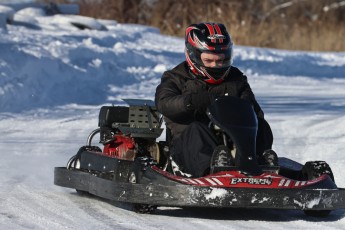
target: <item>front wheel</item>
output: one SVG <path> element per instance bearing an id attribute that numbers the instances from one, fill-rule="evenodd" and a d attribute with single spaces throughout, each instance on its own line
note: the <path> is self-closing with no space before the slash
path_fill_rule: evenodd
<path id="1" fill-rule="evenodd" d="M 302 179 L 305 180 L 312 180 L 317 178 L 325 174 L 327 174 L 332 180 L 334 183 L 334 176 L 330 167 L 325 161 L 309 161 L 303 166 L 302 171 Z M 330 214 L 331 210 L 304 210 L 304 213 L 309 216 L 316 217 L 326 217 Z"/>

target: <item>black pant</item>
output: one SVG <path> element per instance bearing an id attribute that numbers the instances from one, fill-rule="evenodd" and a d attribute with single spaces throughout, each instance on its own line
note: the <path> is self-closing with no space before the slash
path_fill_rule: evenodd
<path id="1" fill-rule="evenodd" d="M 217 145 L 221 144 L 218 139 L 205 123 L 197 122 L 193 122 L 182 132 L 180 136 L 172 140 L 172 156 L 175 162 L 181 167 L 182 171 L 191 174 L 195 177 L 200 177 L 205 175 L 209 170 L 211 159 L 214 149 Z M 256 142 L 256 153 L 259 158 L 265 150 L 272 148 L 273 138 L 272 132 L 268 123 L 263 119 L 258 118 L 258 128 Z"/>
<path id="2" fill-rule="evenodd" d="M 203 176 L 210 166 L 211 157 L 214 149 L 217 145 L 217 140 L 215 136 L 206 124 L 199 122 L 193 122 L 182 132 L 180 136 L 172 141 L 172 157 L 181 168 L 184 172 L 189 173 L 196 177 Z"/>

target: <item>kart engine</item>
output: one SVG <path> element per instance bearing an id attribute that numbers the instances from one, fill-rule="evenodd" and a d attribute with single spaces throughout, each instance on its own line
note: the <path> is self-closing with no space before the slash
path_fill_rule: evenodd
<path id="1" fill-rule="evenodd" d="M 116 135 L 114 136 L 115 140 L 114 141 L 110 143 L 105 145 L 103 150 L 103 154 L 108 156 L 111 157 L 115 157 L 119 159 L 130 160 L 134 160 L 136 156 L 137 150 L 135 146 L 135 142 L 134 139 L 126 136 L 120 135 Z"/>
<path id="2" fill-rule="evenodd" d="M 159 163 L 159 147 L 155 140 L 161 135 L 163 130 L 161 127 L 162 117 L 155 107 L 152 101 L 129 99 L 124 100 L 130 105 L 129 107 L 123 106 L 103 106 L 100 111 L 99 116 L 99 126 L 101 130 L 104 127 L 112 130 L 114 141 L 104 145 L 103 154 L 107 156 L 125 160 L 129 160 L 133 161 L 136 157 L 150 156 Z"/>
<path id="3" fill-rule="evenodd" d="M 138 156 L 148 156 L 152 157 L 155 161 L 160 162 L 160 151 L 158 143 L 153 140 L 142 140 L 119 134 L 116 135 L 114 135 L 114 141 L 108 144 L 104 145 L 103 154 L 110 157 L 114 157 L 119 159 L 132 161 Z"/>

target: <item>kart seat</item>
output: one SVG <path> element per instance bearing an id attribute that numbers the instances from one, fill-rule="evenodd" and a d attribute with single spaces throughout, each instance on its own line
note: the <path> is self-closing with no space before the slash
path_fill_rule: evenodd
<path id="1" fill-rule="evenodd" d="M 117 123 L 126 124 L 129 122 L 129 107 L 123 106 L 102 106 L 100 111 L 99 114 L 99 122 L 98 126 L 101 127 L 105 127 L 112 128 L 113 123 Z"/>

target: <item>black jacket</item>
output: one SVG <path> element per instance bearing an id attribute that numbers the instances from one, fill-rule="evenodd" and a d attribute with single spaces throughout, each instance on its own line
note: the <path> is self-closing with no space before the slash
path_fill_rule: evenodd
<path id="1" fill-rule="evenodd" d="M 177 137 L 192 121 L 207 121 L 206 111 L 190 106 L 191 95 L 203 91 L 212 93 L 219 96 L 227 93 L 231 96 L 239 97 L 247 100 L 251 102 L 258 117 L 263 118 L 263 113 L 248 83 L 247 78 L 238 68 L 232 66 L 228 75 L 222 83 L 218 85 L 214 85 L 208 84 L 202 80 L 195 77 L 190 71 L 187 62 L 184 61 L 171 70 L 164 72 L 160 83 L 157 87 L 155 97 L 155 102 L 158 109 L 164 116 L 167 127 L 170 128 L 173 137 Z"/>

